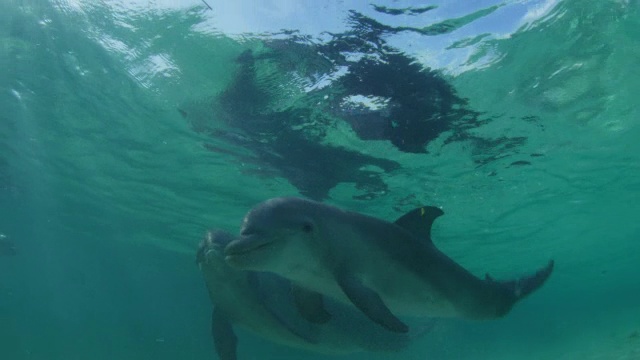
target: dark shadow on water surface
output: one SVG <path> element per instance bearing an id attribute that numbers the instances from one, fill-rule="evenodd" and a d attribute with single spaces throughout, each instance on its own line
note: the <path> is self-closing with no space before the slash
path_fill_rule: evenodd
<path id="1" fill-rule="evenodd" d="M 361 141 L 387 141 L 401 152 L 428 155 L 427 147 L 435 139 L 443 137 L 442 146 L 455 142 L 469 142 L 475 164 L 480 166 L 505 156 L 526 142 L 526 138 L 509 138 L 485 139 L 469 132 L 493 119 L 470 108 L 466 99 L 459 97 L 451 84 L 438 72 L 424 67 L 415 59 L 388 45 L 383 38 L 385 34 L 417 30 L 408 28 L 390 28 L 352 10 L 349 17 L 350 31 L 339 34 L 326 34 L 331 39 L 322 43 L 293 31 L 281 34 L 276 38 L 263 39 L 260 46 L 243 52 L 236 58 L 234 77 L 225 90 L 208 100 L 182 104 L 178 110 L 194 129 L 231 146 L 206 145 L 209 150 L 234 156 L 241 162 L 257 165 L 250 171 L 255 175 L 284 177 L 302 194 L 317 200 L 327 199 L 331 189 L 341 183 L 353 183 L 361 192 L 353 198 L 371 199 L 386 194 L 388 189 L 382 177 L 401 168 L 400 164 L 391 158 L 378 158 L 332 142 L 329 134 L 345 123 Z M 377 11 L 394 14 L 394 9 L 376 8 Z M 442 28 L 440 33 L 450 32 L 450 28 Z M 245 150 L 241 152 L 233 151 L 233 147 Z M 415 11 L 429 11 L 426 7 Z"/>

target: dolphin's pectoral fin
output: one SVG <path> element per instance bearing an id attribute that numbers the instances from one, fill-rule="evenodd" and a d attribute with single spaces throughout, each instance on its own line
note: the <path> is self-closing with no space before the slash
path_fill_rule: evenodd
<path id="1" fill-rule="evenodd" d="M 348 275 L 337 276 L 338 284 L 346 295 L 357 308 L 362 311 L 365 315 L 378 324 L 393 332 L 402 333 L 408 332 L 408 326 L 395 317 L 383 302 L 379 295 L 373 290 L 365 286 L 355 277 Z"/>
<path id="2" fill-rule="evenodd" d="M 237 360 L 237 338 L 229 321 L 220 311 L 214 308 L 212 314 L 211 330 L 214 342 L 215 348 L 220 360 Z"/>
<path id="3" fill-rule="evenodd" d="M 324 309 L 323 298 L 321 294 L 305 289 L 295 285 L 292 285 L 292 294 L 297 308 L 301 316 L 313 323 L 319 324 L 323 324 L 329 321 L 332 316 Z"/>
<path id="4" fill-rule="evenodd" d="M 501 281 L 495 280 L 487 274 L 485 278 L 486 282 L 497 285 L 501 288 L 501 290 L 506 292 L 509 300 L 502 309 L 498 309 L 498 315 L 501 316 L 507 313 L 516 302 L 535 291 L 543 285 L 552 273 L 554 265 L 554 261 L 552 259 L 545 267 L 537 271 L 536 273 L 513 280 L 505 281 Z"/>
<path id="5" fill-rule="evenodd" d="M 431 239 L 430 235 L 432 226 L 436 218 L 444 214 L 442 210 L 436 207 L 428 206 L 423 206 L 407 213 L 396 220 L 395 224 L 407 230 L 420 239 L 431 243 Z"/>

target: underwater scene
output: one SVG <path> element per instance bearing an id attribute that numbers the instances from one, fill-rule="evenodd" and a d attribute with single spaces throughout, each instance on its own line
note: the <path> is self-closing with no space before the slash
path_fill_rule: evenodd
<path id="1" fill-rule="evenodd" d="M 635 0 L 336 0 L 310 1 L 280 0 L 0 0 L 0 360 L 221 359 L 351 359 L 640 360 L 640 105 L 640 3 Z"/>

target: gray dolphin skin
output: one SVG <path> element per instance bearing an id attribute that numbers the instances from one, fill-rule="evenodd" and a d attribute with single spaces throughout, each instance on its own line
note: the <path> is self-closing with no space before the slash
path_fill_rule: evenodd
<path id="1" fill-rule="evenodd" d="M 224 247 L 235 238 L 230 233 L 214 230 L 207 233 L 198 250 L 196 259 L 204 278 L 213 307 L 211 329 L 216 351 L 221 360 L 237 360 L 237 338 L 234 331 L 234 326 L 239 326 L 273 342 L 292 347 L 328 354 L 344 354 L 362 351 L 377 351 L 381 352 L 398 351 L 406 347 L 417 334 L 393 334 L 372 323 L 355 308 L 328 299 L 321 304 L 332 314 L 331 319 L 325 319 L 323 324 L 315 324 L 308 321 L 298 313 L 297 306 L 305 306 L 305 303 L 297 303 L 291 294 L 292 282 L 274 274 L 233 269 L 224 260 Z"/>
<path id="2" fill-rule="evenodd" d="M 533 274 L 512 280 L 504 281 L 495 280 L 487 274 L 483 280 L 475 276 L 437 249 L 431 241 L 430 232 L 433 221 L 444 213 L 438 208 L 425 206 L 407 213 L 393 223 L 369 216 L 301 198 L 273 198 L 257 205 L 245 216 L 239 237 L 225 247 L 226 262 L 237 269 L 268 271 L 288 279 L 301 288 L 307 298 L 324 295 L 345 303 L 351 303 L 372 320 L 390 331 L 402 333 L 408 331 L 408 326 L 396 316 L 460 317 L 470 319 L 489 319 L 502 317 L 510 311 L 514 304 L 543 285 L 553 270 L 553 260 Z M 300 313 L 311 321 L 317 321 L 311 314 L 324 313 L 322 308 L 312 311 L 302 308 Z"/>

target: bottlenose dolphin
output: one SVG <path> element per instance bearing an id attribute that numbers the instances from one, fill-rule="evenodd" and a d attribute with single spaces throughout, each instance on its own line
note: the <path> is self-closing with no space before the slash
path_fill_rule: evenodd
<path id="1" fill-rule="evenodd" d="M 305 306 L 305 304 L 295 303 L 291 293 L 292 284 L 288 280 L 270 273 L 236 270 L 225 263 L 223 249 L 234 237 L 229 233 L 222 231 L 209 231 L 200 245 L 196 258 L 204 278 L 213 307 L 211 329 L 217 354 L 221 360 L 236 360 L 237 338 L 233 329 L 234 324 L 276 343 L 327 354 L 343 354 L 361 351 L 398 351 L 407 346 L 419 333 L 405 334 L 393 334 L 373 324 L 356 309 L 328 299 L 322 303 L 332 314 L 331 319 L 325 319 L 322 325 L 309 322 L 298 313 L 296 306 Z M 421 322 L 423 334 L 433 325 L 432 320 Z"/>
<path id="2" fill-rule="evenodd" d="M 300 198 L 274 198 L 259 204 L 249 211 L 243 221 L 239 238 L 229 243 L 225 250 L 227 263 L 238 269 L 268 271 L 289 279 L 303 290 L 294 292 L 304 299 L 316 299 L 317 309 L 313 310 L 301 308 L 300 313 L 311 321 L 317 321 L 325 311 L 319 298 L 325 295 L 346 303 L 351 303 L 375 322 L 394 332 L 405 332 L 409 329 L 396 315 L 405 315 L 439 317 L 459 317 L 471 319 L 488 319 L 501 317 L 507 314 L 515 303 L 542 286 L 552 272 L 553 261 L 536 273 L 513 280 L 503 281 L 494 280 L 487 274 L 484 279 L 476 277 L 436 248 L 429 237 L 433 221 L 444 213 L 441 209 L 426 206 L 413 210 L 392 223 L 377 218 Z"/>

